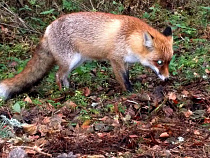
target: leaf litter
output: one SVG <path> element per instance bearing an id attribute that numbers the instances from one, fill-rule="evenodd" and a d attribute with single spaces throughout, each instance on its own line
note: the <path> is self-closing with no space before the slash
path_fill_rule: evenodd
<path id="1" fill-rule="evenodd" d="M 40 100 L 41 105 L 35 107 L 28 96 L 24 101 L 33 106 L 28 109 L 20 109 L 15 112 L 1 106 L 0 115 L 7 118 L 6 126 L 10 127 L 15 136 L 8 138 L 0 138 L 1 157 L 11 157 L 15 155 L 22 154 L 22 156 L 35 157 L 118 157 L 122 156 L 126 157 L 200 157 L 198 156 L 207 157 L 210 155 L 210 148 L 209 101 L 209 92 L 205 91 L 201 88 L 197 89 L 194 85 L 188 85 L 171 92 L 170 84 L 165 86 L 161 85 L 139 93 L 116 97 L 112 99 L 105 99 L 101 101 L 96 94 L 92 93 L 86 86 L 83 92 L 85 97 L 89 97 L 89 106 L 84 109 L 87 110 L 90 108 L 104 108 L 100 105 L 113 105 L 113 110 L 101 111 L 100 115 L 92 114 L 85 120 L 79 119 L 80 111 L 84 108 L 70 100 L 63 102 L 62 105 L 56 108 L 49 103 L 45 103 L 45 100 Z M 10 123 L 14 119 L 22 125 L 20 127 L 16 127 Z M 58 98 L 57 101 L 62 100 L 64 98 Z"/>

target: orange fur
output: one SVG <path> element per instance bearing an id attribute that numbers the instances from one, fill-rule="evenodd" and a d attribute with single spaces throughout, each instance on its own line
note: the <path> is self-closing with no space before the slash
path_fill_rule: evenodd
<path id="1" fill-rule="evenodd" d="M 89 12 L 81 12 L 79 13 L 74 13 L 63 16 L 51 23 L 47 28 L 44 35 L 32 59 L 28 63 L 24 70 L 13 78 L 4 80 L 0 82 L 0 97 L 8 98 L 10 96 L 14 93 L 19 93 L 26 87 L 30 87 L 45 75 L 54 64 L 58 65 L 59 69 L 56 75 L 56 82 L 61 90 L 62 85 L 69 87 L 68 79 L 68 74 L 75 68 L 87 60 L 97 59 L 98 60 L 110 60 L 115 75 L 123 90 L 131 90 L 131 85 L 129 81 L 128 68 L 128 63 L 140 62 L 144 65 L 152 68 L 161 79 L 165 80 L 169 75 L 168 70 L 168 66 L 173 54 L 172 44 L 174 43 L 171 34 L 171 29 L 166 29 L 164 35 L 144 22 L 137 18 L 123 15 L 116 15 L 107 13 Z"/>

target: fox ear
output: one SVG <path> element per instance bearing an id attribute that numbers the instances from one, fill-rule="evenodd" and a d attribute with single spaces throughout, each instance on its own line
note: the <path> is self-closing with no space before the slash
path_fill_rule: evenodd
<path id="1" fill-rule="evenodd" d="M 163 31 L 163 35 L 168 36 L 172 36 L 172 31 L 171 27 L 167 26 L 165 30 Z"/>
<path id="2" fill-rule="evenodd" d="M 163 31 L 163 35 L 165 35 L 172 44 L 173 42 L 172 31 L 171 27 L 167 26 L 169 27 L 165 27 L 167 28 Z"/>
<path id="3" fill-rule="evenodd" d="M 153 49 L 153 38 L 148 32 L 144 32 L 143 36 L 144 38 L 144 46 L 146 46 L 151 52 Z"/>

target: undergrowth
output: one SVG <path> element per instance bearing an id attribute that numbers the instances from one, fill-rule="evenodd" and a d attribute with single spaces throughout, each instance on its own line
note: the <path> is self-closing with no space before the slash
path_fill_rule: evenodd
<path id="1" fill-rule="evenodd" d="M 62 2 L 58 3 L 47 1 L 30 0 L 25 4 L 20 4 L 14 5 L 9 2 L 1 1 L 0 5 L 3 15 L 0 20 L 1 21 L 0 54 L 0 80 L 11 77 L 23 70 L 33 51 L 38 42 L 40 37 L 47 25 L 61 15 L 69 12 L 88 11 L 101 11 L 110 12 L 116 14 L 122 14 L 127 12 L 128 8 L 126 8 L 127 4 L 124 4 L 120 1 L 108 1 L 103 3 L 99 3 L 89 4 L 89 2 L 79 1 L 74 1 L 62 0 Z M 173 29 L 174 45 L 174 55 L 170 65 L 170 69 L 171 77 L 175 85 L 180 85 L 189 83 L 198 80 L 208 80 L 209 64 L 210 60 L 209 51 L 209 23 L 208 23 L 210 8 L 206 7 L 205 3 L 199 3 L 199 0 L 191 3 L 186 3 L 184 6 L 171 9 L 165 8 L 159 4 L 153 4 L 142 13 L 134 15 L 143 19 L 159 30 L 163 30 L 166 25 L 170 25 Z M 93 62 L 91 63 L 87 63 L 78 68 L 71 73 L 70 78 L 71 86 L 70 91 L 74 91 L 72 95 L 67 97 L 66 99 L 70 99 L 78 104 L 86 106 L 89 102 L 86 96 L 85 98 L 82 91 L 83 87 L 88 87 L 92 92 L 96 91 L 100 91 L 99 95 L 103 96 L 107 94 L 100 89 L 109 89 L 109 78 L 114 79 L 114 77 L 109 64 L 101 62 Z M 53 98 L 61 97 L 66 91 L 58 91 L 58 88 L 55 83 L 55 73 L 58 68 L 56 66 L 35 90 L 36 95 L 29 95 L 35 103 L 37 99 L 51 98 L 46 101 L 52 103 Z M 137 78 L 139 75 L 144 74 L 148 75 L 152 73 L 138 64 L 131 66 L 131 78 Z M 133 83 L 137 93 L 148 84 L 144 85 L 139 81 Z M 27 96 L 29 94 L 26 93 L 13 99 L 6 104 L 14 105 L 14 103 L 22 99 L 23 95 Z M 20 22 L 14 22 L 15 18 L 16 14 Z M 81 114 L 86 116 L 86 110 L 82 110 Z M 11 20 L 11 24 L 6 22 Z M 113 96 L 117 96 L 120 94 L 116 94 Z"/>

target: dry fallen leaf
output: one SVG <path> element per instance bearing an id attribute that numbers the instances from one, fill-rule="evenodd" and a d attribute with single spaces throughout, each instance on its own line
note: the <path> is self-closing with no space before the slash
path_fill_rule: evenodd
<path id="1" fill-rule="evenodd" d="M 7 34 L 9 32 L 8 28 L 7 28 L 2 25 L 0 25 L 1 29 L 1 32 L 5 34 Z"/>
<path id="2" fill-rule="evenodd" d="M 207 112 L 209 115 L 210 113 L 210 107 L 208 107 Z"/>
<path id="3" fill-rule="evenodd" d="M 160 134 L 161 139 L 162 138 L 166 138 L 169 137 L 169 134 L 166 132 L 164 132 Z"/>
<path id="4" fill-rule="evenodd" d="M 112 124 L 114 120 L 111 118 L 107 116 L 102 117 L 104 118 L 98 119 L 100 120 L 107 124 Z"/>
<path id="5" fill-rule="evenodd" d="M 112 126 L 117 127 L 121 126 L 120 125 L 119 121 L 119 117 L 120 116 L 116 115 L 113 120 Z"/>
<path id="6" fill-rule="evenodd" d="M 140 95 L 139 98 L 140 101 L 150 101 L 151 99 L 149 95 L 150 94 L 144 93 Z"/>
<path id="7" fill-rule="evenodd" d="M 38 130 L 41 134 L 41 136 L 45 136 L 49 130 L 47 125 L 40 125 L 39 127 L 38 125 Z"/>
<path id="8" fill-rule="evenodd" d="M 58 115 L 56 115 L 50 119 L 49 127 L 53 130 L 60 130 L 58 131 L 62 130 L 62 125 L 61 127 L 62 118 Z"/>
<path id="9" fill-rule="evenodd" d="M 28 137 L 31 141 L 33 141 L 39 139 L 39 135 L 32 135 Z"/>
<path id="10" fill-rule="evenodd" d="M 105 116 L 99 120 L 104 121 L 105 121 L 110 118 L 107 116 Z"/>
<path id="11" fill-rule="evenodd" d="M 55 108 L 52 104 L 48 103 L 47 102 L 45 109 L 46 107 L 46 111 L 47 109 L 50 113 L 51 112 L 55 110 Z"/>
<path id="12" fill-rule="evenodd" d="M 158 103 L 162 101 L 163 99 L 164 101 L 164 97 L 163 93 L 164 89 L 162 85 L 160 86 L 155 87 L 153 94 L 154 102 L 154 106 L 158 106 Z"/>
<path id="13" fill-rule="evenodd" d="M 194 134 L 196 135 L 200 135 L 200 132 L 198 130 L 194 130 Z"/>
<path id="14" fill-rule="evenodd" d="M 130 105 L 128 109 L 127 109 L 125 113 L 126 115 L 130 115 L 132 118 L 135 117 L 135 112 L 132 105 Z"/>
<path id="15" fill-rule="evenodd" d="M 45 139 L 47 138 L 42 137 L 44 138 L 41 138 L 35 141 L 35 145 L 37 146 L 41 146 L 40 147 L 48 143 L 49 142 Z"/>
<path id="16" fill-rule="evenodd" d="M 32 103 L 32 99 L 31 101 L 30 97 L 27 96 L 24 100 L 24 101 L 28 103 Z"/>
<path id="17" fill-rule="evenodd" d="M 12 138 L 8 141 L 11 142 L 14 144 L 12 145 L 21 144 L 23 143 L 23 139 L 19 137 L 14 137 L 16 138 Z"/>
<path id="18" fill-rule="evenodd" d="M 197 73 L 195 72 L 193 73 L 195 77 L 199 77 L 201 76 Z"/>
<path id="19" fill-rule="evenodd" d="M 107 136 L 107 133 L 97 133 L 97 134 L 99 138 L 104 138 L 102 137 Z"/>
<path id="20" fill-rule="evenodd" d="M 45 117 L 42 122 L 43 124 L 47 124 L 50 123 L 50 117 Z"/>
<path id="21" fill-rule="evenodd" d="M 126 116 L 121 119 L 125 122 L 127 122 L 131 120 L 131 115 L 127 114 Z"/>
<path id="22" fill-rule="evenodd" d="M 140 136 L 134 135 L 129 135 L 130 138 L 138 138 Z"/>
<path id="23" fill-rule="evenodd" d="M 169 92 L 169 94 L 168 95 L 170 100 L 176 100 L 176 94 L 173 92 Z"/>
<path id="24" fill-rule="evenodd" d="M 73 101 L 68 100 L 64 103 L 64 107 L 65 105 L 66 107 L 71 109 L 74 110 L 75 110 L 77 106 L 78 105 L 73 102 Z"/>
<path id="25" fill-rule="evenodd" d="M 187 97 L 189 94 L 189 92 L 185 90 L 182 91 L 183 97 Z"/>
<path id="26" fill-rule="evenodd" d="M 205 118 L 204 121 L 204 123 L 209 123 L 210 125 L 210 118 Z"/>
<path id="27" fill-rule="evenodd" d="M 8 63 L 9 68 L 10 67 L 14 67 L 13 68 L 17 66 L 19 64 L 15 61 L 12 61 Z"/>
<path id="28" fill-rule="evenodd" d="M 36 151 L 32 149 L 25 149 L 25 152 L 28 154 L 35 155 L 36 153 Z"/>
<path id="29" fill-rule="evenodd" d="M 162 150 L 161 146 L 157 145 L 155 145 L 151 148 L 156 151 L 161 151 Z"/>
<path id="30" fill-rule="evenodd" d="M 90 93 L 91 93 L 89 88 L 87 87 L 86 86 L 83 90 L 84 97 L 85 95 L 86 97 L 90 95 Z"/>
<path id="31" fill-rule="evenodd" d="M 165 111 L 166 116 L 168 116 L 168 117 L 173 115 L 173 109 L 167 106 L 163 107 L 163 109 L 164 113 Z"/>
<path id="32" fill-rule="evenodd" d="M 158 118 L 157 116 L 153 118 L 150 123 L 151 125 L 157 123 L 159 120 L 159 116 Z"/>
<path id="33" fill-rule="evenodd" d="M 34 135 L 37 131 L 37 125 L 33 124 L 23 124 L 22 126 L 24 131 L 29 134 L 32 135 Z"/>
<path id="34" fill-rule="evenodd" d="M 88 120 L 85 120 L 81 127 L 81 128 L 86 129 L 90 126 L 90 122 L 92 121 Z"/>
<path id="35" fill-rule="evenodd" d="M 114 110 L 116 114 L 119 114 L 118 104 L 120 103 L 117 102 L 115 103 L 114 104 Z"/>
<path id="36" fill-rule="evenodd" d="M 189 111 L 184 112 L 185 117 L 189 118 L 193 113 L 191 110 L 187 110 Z"/>
<path id="37" fill-rule="evenodd" d="M 205 71 L 208 75 L 210 72 L 210 70 L 206 69 L 205 68 Z"/>

